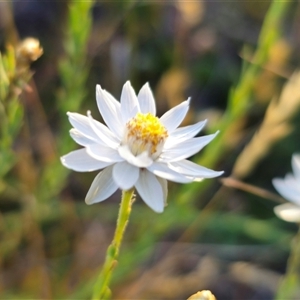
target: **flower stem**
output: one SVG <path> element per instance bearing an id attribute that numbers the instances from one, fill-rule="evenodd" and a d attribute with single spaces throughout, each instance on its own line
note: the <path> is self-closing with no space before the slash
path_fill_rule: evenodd
<path id="1" fill-rule="evenodd" d="M 104 299 L 110 294 L 109 285 L 113 270 L 117 264 L 118 255 L 123 236 L 128 222 L 131 210 L 132 202 L 133 204 L 134 189 L 130 189 L 122 192 L 122 198 L 117 221 L 117 224 L 113 240 L 109 247 L 107 249 L 105 261 L 102 269 L 100 273 L 94 286 L 92 300 L 97 300 Z"/>

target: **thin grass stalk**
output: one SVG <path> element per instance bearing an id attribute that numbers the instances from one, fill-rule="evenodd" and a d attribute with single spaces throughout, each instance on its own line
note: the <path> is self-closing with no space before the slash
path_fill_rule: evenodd
<path id="1" fill-rule="evenodd" d="M 251 101 L 251 97 L 256 79 L 263 65 L 269 60 L 269 56 L 272 48 L 281 36 L 282 23 L 290 3 L 285 1 L 273 1 L 271 4 L 264 21 L 258 41 L 257 49 L 254 55 L 253 63 L 249 64 L 245 64 L 239 82 L 235 88 L 230 91 L 227 108 L 221 120 L 212 128 L 209 129 L 212 132 L 216 131 L 216 128 L 220 128 L 220 132 L 208 149 L 201 155 L 201 157 L 196 158 L 196 163 L 210 168 L 214 168 L 220 158 L 230 149 L 230 145 L 228 145 L 228 139 L 236 130 L 235 126 L 243 119 L 252 103 Z M 201 184 L 197 183 L 182 187 L 179 193 L 178 202 L 183 203 L 189 201 L 203 192 L 207 188 L 211 181 L 206 181 Z"/>

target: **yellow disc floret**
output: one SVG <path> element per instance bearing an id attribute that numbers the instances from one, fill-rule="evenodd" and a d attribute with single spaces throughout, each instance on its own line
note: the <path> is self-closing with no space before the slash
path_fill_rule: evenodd
<path id="1" fill-rule="evenodd" d="M 135 117 L 129 120 L 126 125 L 125 142 L 129 147 L 134 155 L 137 155 L 145 151 L 148 151 L 149 155 L 155 158 L 160 154 L 165 141 L 168 136 L 168 133 L 166 129 L 162 124 L 158 118 L 153 115 L 149 113 L 146 114 L 138 113 Z"/>

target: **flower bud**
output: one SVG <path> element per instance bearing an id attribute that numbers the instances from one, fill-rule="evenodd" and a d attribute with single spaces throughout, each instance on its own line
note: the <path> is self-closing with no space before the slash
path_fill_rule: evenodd
<path id="1" fill-rule="evenodd" d="M 216 300 L 215 296 L 210 292 L 212 291 L 206 290 L 202 290 L 204 291 L 200 291 L 195 294 L 194 294 L 187 299 L 188 300 Z"/>

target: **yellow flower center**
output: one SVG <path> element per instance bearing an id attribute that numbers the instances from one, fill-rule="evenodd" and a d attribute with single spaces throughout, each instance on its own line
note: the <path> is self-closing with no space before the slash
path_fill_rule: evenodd
<path id="1" fill-rule="evenodd" d="M 127 122 L 126 127 L 124 142 L 128 145 L 131 151 L 134 155 L 138 155 L 147 150 L 149 154 L 152 158 L 157 158 L 161 152 L 166 139 L 168 137 L 168 133 L 166 129 L 162 124 L 158 118 L 149 113 L 146 114 L 138 113 L 135 117 L 131 119 Z"/>

